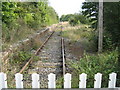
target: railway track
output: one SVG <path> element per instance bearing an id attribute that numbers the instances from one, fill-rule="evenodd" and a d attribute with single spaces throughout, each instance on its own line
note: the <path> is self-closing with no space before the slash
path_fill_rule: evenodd
<path id="1" fill-rule="evenodd" d="M 28 72 L 29 74 L 36 73 L 40 74 L 41 78 L 41 88 L 47 88 L 47 75 L 50 73 L 55 73 L 58 77 L 64 75 L 65 73 L 65 51 L 64 38 L 61 37 L 61 31 L 58 32 L 54 31 L 46 38 L 46 39 L 41 46 L 37 49 L 35 53 L 22 68 L 19 72 L 19 73 L 23 73 L 24 71 L 28 70 Z M 33 60 L 34 55 L 35 56 L 41 57 L 42 58 L 38 61 L 37 62 Z M 29 70 L 29 66 L 30 66 L 35 68 L 30 69 Z M 28 78 L 30 77 L 29 75 Z M 28 83 L 27 81 L 26 83 Z M 29 86 L 28 84 L 27 86 Z"/>
<path id="2" fill-rule="evenodd" d="M 30 63 L 33 59 L 34 56 L 38 55 L 38 54 L 42 49 L 48 41 L 52 35 L 53 35 L 54 31 L 49 35 L 51 36 L 48 36 L 48 37 L 45 41 L 40 47 L 40 49 L 39 47 L 35 53 L 35 55 L 33 55 L 23 67 L 20 71 L 19 73 L 22 73 Z"/>
<path id="3" fill-rule="evenodd" d="M 62 55 L 63 67 L 63 77 L 65 74 L 65 47 L 64 42 L 64 38 L 61 38 L 61 45 L 62 49 L 61 47 L 62 51 L 61 49 Z"/>

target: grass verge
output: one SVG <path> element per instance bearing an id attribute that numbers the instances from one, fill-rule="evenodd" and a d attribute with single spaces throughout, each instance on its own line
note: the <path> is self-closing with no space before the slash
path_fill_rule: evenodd
<path id="1" fill-rule="evenodd" d="M 69 39 L 71 42 L 80 42 L 82 45 L 82 47 L 83 45 L 86 51 L 92 51 L 90 50 L 95 51 L 96 51 L 97 48 L 95 48 L 96 46 L 96 40 L 97 42 L 95 32 L 91 27 L 90 29 L 88 25 L 85 25 L 81 24 L 80 26 L 73 28 L 68 28 L 67 30 L 67 28 L 64 30 L 63 31 L 62 36 Z"/>

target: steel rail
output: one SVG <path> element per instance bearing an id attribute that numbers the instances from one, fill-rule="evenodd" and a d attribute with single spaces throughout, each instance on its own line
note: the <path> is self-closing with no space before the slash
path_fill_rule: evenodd
<path id="1" fill-rule="evenodd" d="M 61 53 L 62 51 L 62 59 L 63 71 L 63 77 L 65 74 L 65 49 L 64 42 L 64 38 L 62 36 L 61 40 L 61 44 L 62 48 Z"/>
<path id="2" fill-rule="evenodd" d="M 53 31 L 48 37 L 45 41 L 40 47 L 40 49 L 39 47 L 35 53 L 36 54 L 32 56 L 28 61 L 22 68 L 19 72 L 20 73 L 22 73 L 30 63 L 33 59 L 35 55 L 36 57 L 42 49 L 48 41 L 55 31 Z"/>

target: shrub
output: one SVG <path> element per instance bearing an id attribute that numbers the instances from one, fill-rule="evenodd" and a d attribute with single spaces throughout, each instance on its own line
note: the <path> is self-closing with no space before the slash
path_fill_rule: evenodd
<path id="1" fill-rule="evenodd" d="M 85 54 L 83 58 L 82 58 L 78 61 L 77 62 L 73 62 L 69 63 L 72 68 L 74 69 L 74 73 L 72 74 L 76 74 L 73 76 L 75 76 L 82 73 L 86 73 L 87 75 L 88 80 L 87 81 L 87 87 L 88 87 L 92 88 L 94 84 L 93 85 L 94 81 L 94 75 L 99 72 L 100 73 L 102 73 L 103 77 L 102 87 L 107 87 L 108 83 L 108 75 L 113 72 L 120 73 L 120 69 L 119 71 L 120 68 L 118 66 L 118 54 L 117 50 L 115 51 L 111 51 L 113 52 L 106 53 L 95 55 L 89 55 Z M 73 81 L 74 83 L 77 82 L 75 79 L 72 79 L 76 81 Z M 78 84 L 74 84 L 75 86 L 72 87 L 78 87 L 76 86 Z"/>
<path id="2" fill-rule="evenodd" d="M 31 54 L 27 52 L 23 51 L 21 51 L 14 53 L 11 57 L 11 61 L 10 59 L 11 63 L 12 64 L 21 64 L 26 61 L 31 57 Z"/>

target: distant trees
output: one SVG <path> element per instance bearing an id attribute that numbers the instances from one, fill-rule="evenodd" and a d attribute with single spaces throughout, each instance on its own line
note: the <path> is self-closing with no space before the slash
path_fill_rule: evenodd
<path id="1" fill-rule="evenodd" d="M 75 15 L 71 14 L 66 14 L 68 15 L 62 15 L 60 19 L 60 21 L 68 21 Z"/>
<path id="2" fill-rule="evenodd" d="M 32 30 L 36 30 L 47 25 L 52 25 L 50 24 L 57 23 L 58 21 L 58 16 L 54 9 L 52 7 L 48 6 L 48 1 L 46 0 L 45 1 L 37 2 L 3 2 L 2 5 L 2 32 L 3 32 L 2 36 L 3 42 L 8 42 L 13 41 L 16 36 L 17 38 L 23 34 L 26 32 L 26 33 L 30 33 L 32 28 Z"/>
<path id="3" fill-rule="evenodd" d="M 74 14 L 72 18 L 69 20 L 70 24 L 74 26 L 80 24 L 80 23 L 85 24 L 89 24 L 89 21 L 86 17 L 81 14 Z"/>
<path id="4" fill-rule="evenodd" d="M 58 15 L 57 14 L 53 8 L 49 6 L 47 9 L 47 19 L 48 17 L 47 24 L 49 25 L 55 23 L 57 23 L 59 19 Z"/>
<path id="5" fill-rule="evenodd" d="M 82 8 L 83 9 L 82 14 L 88 18 L 90 18 L 90 22 L 92 23 L 92 27 L 95 28 L 97 28 L 98 18 L 98 17 L 99 3 L 97 2 L 84 2 Z"/>
<path id="6" fill-rule="evenodd" d="M 80 23 L 85 24 L 87 23 L 88 25 L 89 21 L 85 16 L 84 16 L 80 13 L 75 13 L 77 14 L 72 14 L 62 15 L 60 19 L 60 21 L 69 21 L 69 23 L 73 26 L 80 24 Z"/>

